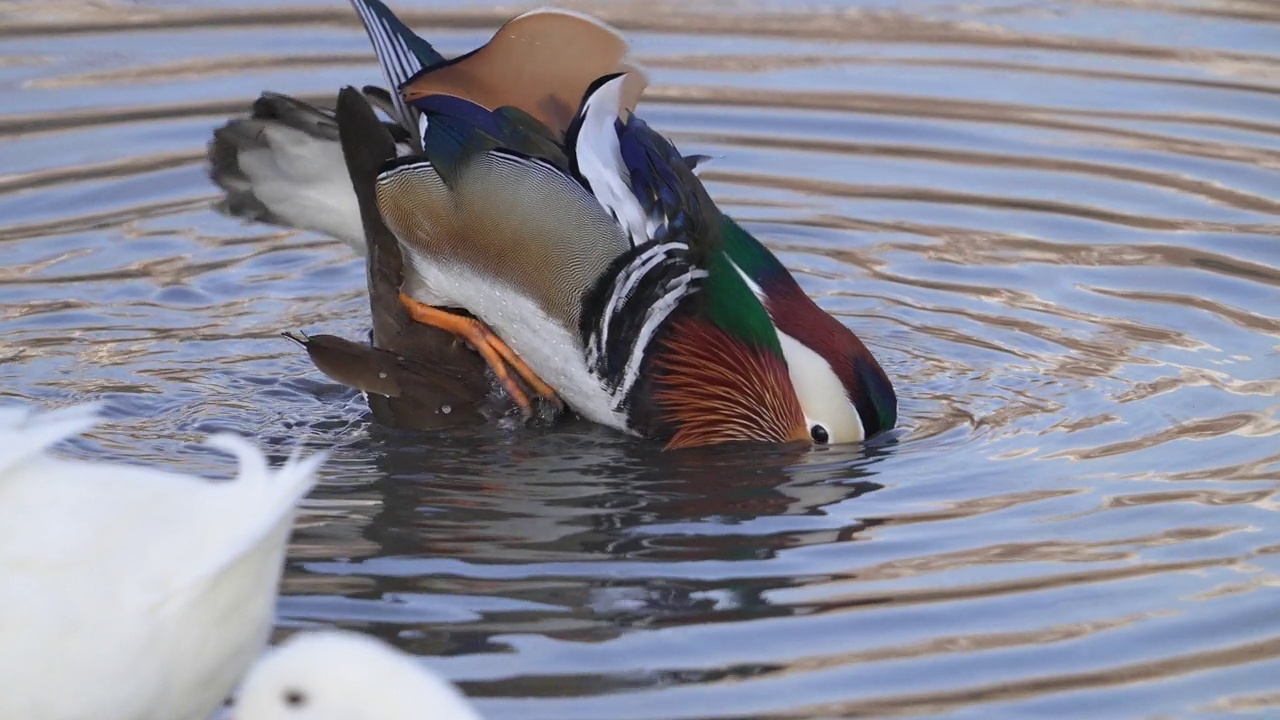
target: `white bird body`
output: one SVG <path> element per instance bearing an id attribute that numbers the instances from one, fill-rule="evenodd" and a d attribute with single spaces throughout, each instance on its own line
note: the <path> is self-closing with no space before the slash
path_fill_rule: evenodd
<path id="1" fill-rule="evenodd" d="M 81 407 L 32 417 L 22 411 L 0 410 L 0 640 L 0 717 L 51 720 L 204 720 L 218 707 L 266 643 L 272 625 L 280 572 L 297 502 L 311 489 L 322 455 L 292 461 L 273 473 L 257 449 L 238 437 L 216 435 L 209 443 L 239 457 L 241 468 L 235 481 L 217 482 L 152 469 L 55 458 L 43 452 L 49 445 L 85 430 L 95 422 L 91 409 Z"/>
<path id="2" fill-rule="evenodd" d="M 359 633 L 332 630 L 298 634 L 266 654 L 250 672 L 235 701 L 234 720 L 421 720 L 483 720 L 461 692 L 408 655 L 379 640 Z"/>

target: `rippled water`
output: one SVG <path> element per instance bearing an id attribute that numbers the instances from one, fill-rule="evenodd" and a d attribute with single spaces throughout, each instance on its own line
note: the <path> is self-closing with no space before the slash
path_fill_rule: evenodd
<path id="1" fill-rule="evenodd" d="M 705 173 L 715 196 L 775 248 L 808 290 L 871 345 L 899 388 L 902 428 L 869 448 L 669 455 L 600 430 L 470 429 L 429 436 L 371 426 L 362 398 L 322 377 L 279 331 L 297 329 L 359 337 L 368 325 L 363 266 L 335 241 L 218 216 L 202 159 L 211 131 L 268 89 L 322 100 L 342 86 L 381 80 L 354 12 L 337 0 L 278 6 L 94 2 L 0 2 L 0 394 L 58 405 L 100 397 L 111 420 L 73 451 L 229 473 L 230 463 L 195 444 L 210 429 L 255 433 L 282 455 L 296 443 L 337 447 L 294 541 L 280 609 L 280 629 L 335 623 L 383 635 L 459 680 L 490 718 L 678 718 L 743 716 L 1154 717 L 1280 713 L 1280 524 L 1276 514 L 1280 445 L 1280 5 L 1270 0 L 865 0 L 854 2 L 581 3 L 628 32 L 655 82 L 643 113 L 687 151 L 716 157 Z M 454 2 L 416 7 L 406 0 L 395 7 L 450 55 L 476 46 L 519 7 Z"/>

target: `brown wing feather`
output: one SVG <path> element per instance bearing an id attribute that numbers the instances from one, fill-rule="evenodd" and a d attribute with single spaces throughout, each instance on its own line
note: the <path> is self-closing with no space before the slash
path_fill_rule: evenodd
<path id="1" fill-rule="evenodd" d="M 487 44 L 467 55 L 426 72 L 402 89 L 406 101 L 433 94 L 445 94 L 464 98 L 490 109 L 506 106 L 521 108 L 545 124 L 561 137 L 573 118 L 589 85 L 599 77 L 616 72 L 630 72 L 621 105 L 632 112 L 647 83 L 644 73 L 636 66 L 626 63 L 627 43 L 619 33 L 594 18 L 567 11 L 544 9 L 526 13 L 507 22 Z"/>

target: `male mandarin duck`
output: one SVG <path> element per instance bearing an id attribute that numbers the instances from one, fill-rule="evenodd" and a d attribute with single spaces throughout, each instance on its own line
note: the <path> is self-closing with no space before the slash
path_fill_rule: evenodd
<path id="1" fill-rule="evenodd" d="M 646 83 L 644 72 L 626 61 L 627 43 L 612 29 L 586 15 L 556 10 L 531 11 L 506 23 L 488 44 L 448 62 L 377 0 L 352 0 L 365 23 L 385 75 L 396 91 L 386 98 L 367 87 L 364 94 L 396 119 L 397 149 L 376 177 L 376 206 L 404 253 L 405 276 L 400 299 L 414 320 L 461 335 L 483 355 L 507 391 L 526 412 L 531 405 L 517 377 L 540 396 L 558 399 L 589 420 L 680 448 L 739 441 L 834 443 L 858 441 L 895 425 L 897 399 L 888 377 L 856 335 L 812 301 L 772 252 L 717 207 L 694 172 L 698 159 L 686 157 L 633 113 Z"/>
<path id="2" fill-rule="evenodd" d="M 685 448 L 734 440 L 854 442 L 894 425 L 897 403 L 890 381 L 859 338 L 811 300 L 772 253 L 717 207 L 693 172 L 695 163 L 633 113 L 646 82 L 642 72 L 626 62 L 626 43 L 616 32 L 591 18 L 560 11 L 533 11 L 510 21 L 483 48 L 448 62 L 376 0 L 355 0 L 385 72 L 399 93 L 394 99 L 402 122 L 416 115 L 422 150 L 389 161 L 377 180 L 377 206 L 405 252 L 407 269 L 402 299 L 416 320 L 460 333 L 481 351 L 520 405 L 528 405 L 510 374 L 518 374 L 540 395 L 557 395 L 583 417 Z M 464 308 L 479 319 L 463 318 L 440 308 Z"/>

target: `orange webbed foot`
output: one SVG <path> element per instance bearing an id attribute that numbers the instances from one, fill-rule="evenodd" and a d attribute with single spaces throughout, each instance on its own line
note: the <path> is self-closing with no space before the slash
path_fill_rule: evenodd
<path id="1" fill-rule="evenodd" d="M 446 311 L 419 302 L 401 292 L 398 299 L 415 321 L 445 330 L 463 338 L 478 351 L 492 369 L 505 390 L 526 417 L 532 414 L 532 405 L 528 396 L 513 377 L 512 372 L 519 376 L 535 393 L 549 401 L 559 410 L 564 405 L 554 390 L 538 377 L 511 348 L 479 320 Z"/>

